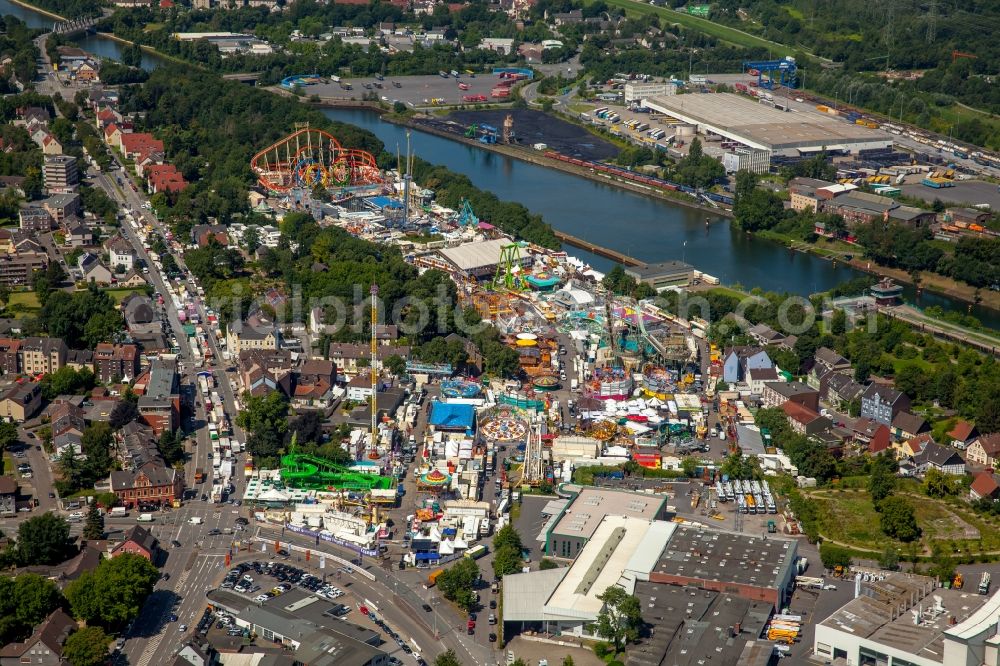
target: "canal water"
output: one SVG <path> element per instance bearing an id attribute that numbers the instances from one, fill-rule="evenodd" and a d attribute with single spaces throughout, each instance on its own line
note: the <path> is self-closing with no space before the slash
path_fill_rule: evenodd
<path id="1" fill-rule="evenodd" d="M 827 290 L 862 273 L 740 232 L 727 219 L 660 200 L 656 200 L 573 175 L 535 165 L 416 130 L 411 130 L 411 142 L 415 154 L 468 176 L 476 186 L 496 193 L 501 199 L 519 202 L 560 230 L 648 262 L 683 260 L 726 283 L 804 295 Z M 359 126 L 376 134 L 391 152 L 406 146 L 406 128 L 382 121 L 378 114 L 364 109 L 329 109 L 324 112 L 330 118 Z M 937 306 L 966 313 L 969 306 L 958 300 L 927 292 L 918 296 L 909 286 L 904 293 L 905 300 L 921 307 Z M 81 48 L 101 57 L 120 59 L 122 44 L 95 34 L 78 38 Z M 0 0 L 0 14 L 11 14 L 33 27 L 51 28 L 51 18 L 6 0 Z M 989 326 L 1000 329 L 1000 312 L 975 306 L 971 313 Z M 611 261 L 575 248 L 566 249 L 601 270 L 610 269 Z M 151 54 L 143 54 L 142 68 L 153 70 L 163 60 Z"/>
<path id="2" fill-rule="evenodd" d="M 726 284 L 806 295 L 830 288 L 863 274 L 851 268 L 799 252 L 741 232 L 725 218 L 702 211 L 643 196 L 577 176 L 539 166 L 413 129 L 411 143 L 414 153 L 431 162 L 441 164 L 458 173 L 466 174 L 476 186 L 496 193 L 501 199 L 519 202 L 559 230 L 647 262 L 683 260 Z M 375 133 L 391 152 L 405 149 L 407 128 L 381 120 L 379 115 L 366 109 L 326 109 L 327 117 L 361 127 Z M 926 292 L 917 297 L 914 289 L 908 287 L 903 298 L 921 307 L 937 306 L 966 313 L 968 305 L 958 300 Z M 987 325 L 1000 328 L 1000 312 L 975 306 L 971 312 Z M 602 270 L 607 270 L 613 262 L 574 248 L 565 249 Z"/>
<path id="3" fill-rule="evenodd" d="M 74 41 L 84 50 L 102 58 L 111 58 L 121 60 L 122 44 L 114 40 L 92 34 L 88 34 L 84 36 L 77 36 Z M 30 27 L 39 28 L 51 28 L 54 20 L 47 16 L 7 0 L 0 0 L 0 15 L 12 15 L 24 22 Z M 148 71 L 156 68 L 163 60 L 157 56 L 144 52 L 142 57 L 141 66 Z"/>

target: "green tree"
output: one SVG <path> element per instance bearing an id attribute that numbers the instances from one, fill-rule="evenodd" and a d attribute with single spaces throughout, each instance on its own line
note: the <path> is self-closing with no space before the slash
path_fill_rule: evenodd
<path id="1" fill-rule="evenodd" d="M 874 507 L 878 512 L 883 501 L 892 495 L 895 489 L 896 482 L 895 475 L 883 466 L 875 466 L 870 475 L 868 482 L 868 490 Z"/>
<path id="2" fill-rule="evenodd" d="M 516 573 L 521 570 L 521 555 L 520 551 L 510 546 L 504 546 L 495 550 L 492 565 L 494 576 L 497 578 Z"/>
<path id="3" fill-rule="evenodd" d="M 287 427 L 288 401 L 280 391 L 273 391 L 263 396 L 245 396 L 244 403 L 245 407 L 236 417 L 237 425 L 249 432 L 248 449 L 255 459 L 259 457 L 267 464 L 276 463 Z"/>
<path id="4" fill-rule="evenodd" d="M 434 662 L 434 666 L 462 666 L 462 665 L 453 649 L 450 648 L 437 656 Z"/>
<path id="5" fill-rule="evenodd" d="M 3 420 L 0 424 L 0 451 L 6 450 L 10 446 L 14 444 L 18 441 L 18 434 L 17 427 L 12 423 Z"/>
<path id="6" fill-rule="evenodd" d="M 108 647 L 111 639 L 100 627 L 89 626 L 78 630 L 69 636 L 64 645 L 62 656 L 73 666 L 99 666 L 107 661 Z"/>
<path id="7" fill-rule="evenodd" d="M 692 456 L 686 456 L 681 462 L 681 468 L 685 477 L 690 478 L 696 478 L 697 474 L 697 469 L 700 463 L 699 463 L 698 459 Z"/>
<path id="8" fill-rule="evenodd" d="M 913 541 L 921 536 L 921 531 L 917 523 L 912 505 L 902 497 L 893 496 L 885 499 L 881 502 L 880 521 L 881 530 L 889 537 L 905 542 Z"/>
<path id="9" fill-rule="evenodd" d="M 22 640 L 32 633 L 33 628 L 41 623 L 49 614 L 63 603 L 63 597 L 55 583 L 39 575 L 27 573 L 15 577 L 0 577 L 0 639 L 4 644 L 17 640 Z"/>
<path id="10" fill-rule="evenodd" d="M 925 474 L 922 486 L 922 490 L 928 497 L 941 498 L 955 493 L 956 489 L 949 476 L 935 468 L 928 468 Z"/>
<path id="11" fill-rule="evenodd" d="M 400 356 L 395 354 L 388 357 L 383 361 L 383 365 L 389 372 L 398 377 L 404 375 L 406 371 L 406 361 Z"/>
<path id="12" fill-rule="evenodd" d="M 83 529 L 83 538 L 90 540 L 98 540 L 103 538 L 104 534 L 104 519 L 95 501 L 90 504 L 87 512 Z"/>
<path id="13" fill-rule="evenodd" d="M 436 583 L 443 596 L 466 610 L 471 610 L 475 603 L 474 587 L 481 575 L 477 562 L 470 558 L 463 557 L 449 569 L 445 570 L 437 579 Z"/>
<path id="14" fill-rule="evenodd" d="M 523 548 L 521 536 L 511 524 L 507 524 L 495 533 L 493 540 L 494 551 L 506 546 L 513 547 L 519 554 Z"/>
<path id="15" fill-rule="evenodd" d="M 882 554 L 879 558 L 880 567 L 887 570 L 894 571 L 898 569 L 899 565 L 899 554 L 897 549 L 892 546 L 887 546 Z"/>
<path id="16" fill-rule="evenodd" d="M 849 550 L 837 545 L 823 542 L 820 546 L 820 556 L 823 566 L 827 569 L 831 570 L 839 566 L 844 567 L 846 570 L 851 564 L 852 558 Z"/>
<path id="17" fill-rule="evenodd" d="M 540 570 L 549 570 L 553 569 L 560 568 L 559 564 L 553 560 L 548 558 L 542 558 L 539 564 Z"/>
<path id="18" fill-rule="evenodd" d="M 119 628 L 138 615 L 143 603 L 152 592 L 154 586 L 159 577 L 159 572 L 153 564 L 141 556 L 126 553 L 111 559 L 103 560 L 94 571 L 86 572 L 66 587 L 65 592 L 74 616 L 87 622 L 109 629 Z"/>
<path id="19" fill-rule="evenodd" d="M 574 660 L 573 659 L 571 655 L 566 655 L 562 661 L 562 666 L 575 666 Z"/>
<path id="20" fill-rule="evenodd" d="M 49 565 L 56 564 L 64 560 L 67 554 L 69 542 L 69 524 L 65 519 L 53 513 L 45 513 L 33 517 L 21 523 L 18 530 L 17 545 L 17 558 L 22 566 L 37 565 Z"/>
<path id="21" fill-rule="evenodd" d="M 612 585 L 597 597 L 603 602 L 603 606 L 598 615 L 595 625 L 598 634 L 605 639 L 611 641 L 615 648 L 616 653 L 622 652 L 626 644 L 637 640 L 642 622 L 641 613 L 641 608 L 638 598 L 634 595 L 630 595 L 622 588 L 616 585 Z"/>

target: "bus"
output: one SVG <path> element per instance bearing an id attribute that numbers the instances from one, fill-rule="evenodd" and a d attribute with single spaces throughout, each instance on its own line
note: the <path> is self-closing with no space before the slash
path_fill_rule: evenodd
<path id="1" fill-rule="evenodd" d="M 470 548 L 465 554 L 465 557 L 475 560 L 479 559 L 487 554 L 488 550 L 486 546 L 482 544 Z"/>

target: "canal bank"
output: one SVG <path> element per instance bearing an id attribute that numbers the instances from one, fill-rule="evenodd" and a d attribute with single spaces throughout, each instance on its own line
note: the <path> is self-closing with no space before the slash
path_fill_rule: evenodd
<path id="1" fill-rule="evenodd" d="M 533 154 L 531 160 L 522 159 L 525 151 L 501 152 L 447 132 L 428 132 L 424 127 L 381 116 L 385 111 L 371 108 L 370 103 L 364 108 L 328 108 L 323 112 L 332 119 L 365 128 L 378 136 L 390 151 L 406 144 L 406 131 L 411 129 L 414 152 L 469 177 L 477 187 L 492 191 L 501 198 L 520 202 L 557 229 L 595 246 L 607 248 L 649 263 L 678 258 L 694 265 L 705 272 L 719 277 L 723 283 L 802 295 L 825 291 L 863 274 L 888 274 L 908 283 L 909 277 L 856 260 L 849 263 L 814 254 L 812 248 L 796 249 L 743 232 L 733 225 L 705 224 L 706 212 L 719 219 L 727 216 L 707 207 L 679 206 L 676 199 L 650 196 L 645 190 L 620 188 L 618 183 L 583 172 L 549 167 L 543 155 Z M 944 309 L 971 314 L 988 326 L 1000 328 L 1000 311 L 967 302 L 957 292 L 951 295 L 922 290 L 919 294 L 912 284 L 905 284 L 904 299 L 919 307 L 938 306 Z M 579 256 L 601 270 L 608 270 L 614 262 L 586 251 Z"/>

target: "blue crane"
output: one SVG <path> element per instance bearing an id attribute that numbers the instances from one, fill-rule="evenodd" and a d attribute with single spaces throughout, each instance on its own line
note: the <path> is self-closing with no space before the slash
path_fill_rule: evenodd
<path id="1" fill-rule="evenodd" d="M 758 80 L 758 86 L 767 89 L 773 89 L 773 83 L 777 79 L 782 86 L 795 88 L 797 79 L 797 66 L 794 57 L 788 56 L 784 59 L 769 61 L 744 61 L 743 66 L 745 73 L 755 69 Z M 768 78 L 764 79 L 765 73 Z"/>

